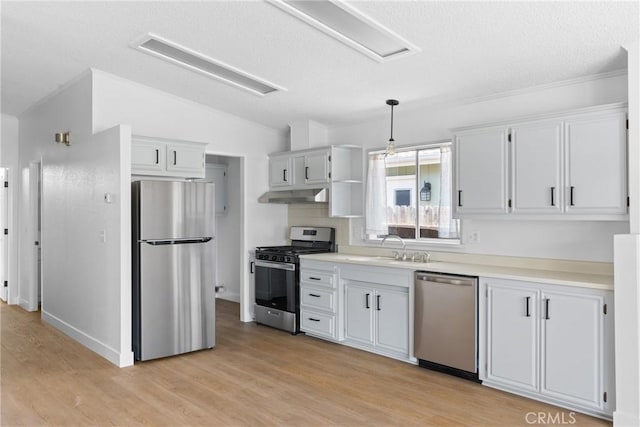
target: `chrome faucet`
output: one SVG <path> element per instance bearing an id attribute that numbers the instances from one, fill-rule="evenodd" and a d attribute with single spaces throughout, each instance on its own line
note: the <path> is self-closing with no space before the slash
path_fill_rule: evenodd
<path id="1" fill-rule="evenodd" d="M 395 238 L 399 240 L 402 244 L 403 248 L 402 260 L 405 261 L 407 260 L 406 244 L 404 240 L 399 236 L 390 234 L 391 235 L 387 235 L 382 239 L 381 244 L 381 246 L 383 246 L 385 241 L 389 238 Z M 397 259 L 399 258 L 399 254 L 397 254 Z"/>

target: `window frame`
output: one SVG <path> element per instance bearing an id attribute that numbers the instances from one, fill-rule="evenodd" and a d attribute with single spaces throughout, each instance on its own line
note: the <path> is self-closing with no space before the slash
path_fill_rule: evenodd
<path id="1" fill-rule="evenodd" d="M 431 238 L 405 239 L 407 247 L 412 247 L 423 248 L 437 246 L 454 248 L 462 246 L 463 226 L 462 222 L 459 218 L 459 235 L 457 239 Z M 444 147 L 449 147 L 453 150 L 453 139 L 445 139 L 432 142 L 423 143 L 412 145 L 397 146 L 395 152 L 416 151 L 427 149 L 436 149 Z M 364 223 L 367 213 L 365 208 L 362 229 L 362 239 L 365 244 L 378 247 L 383 237 L 376 237 L 372 238 L 365 232 Z M 386 150 L 382 149 L 372 149 L 366 150 L 365 173 L 365 177 L 368 176 L 368 160 L 371 155 L 380 154 L 384 154 Z M 415 184 L 418 189 L 420 182 L 420 174 L 416 171 Z M 453 158 L 452 159 L 452 183 L 454 181 Z M 419 188 L 415 193 L 416 200 L 419 198 Z M 453 184 L 451 189 L 453 201 Z M 416 226 L 418 226 L 418 221 L 416 217 Z"/>

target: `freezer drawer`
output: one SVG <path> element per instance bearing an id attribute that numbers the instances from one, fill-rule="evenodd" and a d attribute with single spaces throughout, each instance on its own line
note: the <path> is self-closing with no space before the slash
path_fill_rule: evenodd
<path id="1" fill-rule="evenodd" d="M 134 307 L 138 308 L 134 322 L 139 324 L 137 341 L 139 347 L 135 356 L 141 360 L 158 358 L 215 346 L 215 290 L 213 264 L 214 242 L 211 240 L 205 243 L 191 243 L 157 244 L 140 242 L 140 278 L 137 298 L 134 291 Z"/>

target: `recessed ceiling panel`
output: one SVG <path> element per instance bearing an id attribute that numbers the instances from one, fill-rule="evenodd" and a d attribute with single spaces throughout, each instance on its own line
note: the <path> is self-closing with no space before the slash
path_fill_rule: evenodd
<path id="1" fill-rule="evenodd" d="M 219 80 L 262 96 L 281 90 L 286 90 L 282 88 L 229 65 L 211 58 L 150 33 L 132 44 L 133 47 L 144 52 Z"/>
<path id="2" fill-rule="evenodd" d="M 394 58 L 418 52 L 418 48 L 354 8 L 340 1 L 318 0 L 272 0 L 271 3 L 298 18 L 370 57 L 381 62 Z"/>

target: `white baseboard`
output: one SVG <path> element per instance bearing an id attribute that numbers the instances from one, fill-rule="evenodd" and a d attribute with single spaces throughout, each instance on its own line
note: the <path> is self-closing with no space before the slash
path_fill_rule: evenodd
<path id="1" fill-rule="evenodd" d="M 133 366 L 133 352 L 130 351 L 122 353 L 83 332 L 71 325 L 43 310 L 41 314 L 42 320 L 50 324 L 78 342 L 106 359 L 112 363 L 119 367 Z"/>
<path id="2" fill-rule="evenodd" d="M 617 411 L 615 411 L 613 415 L 613 425 L 616 427 L 636 427 L 640 425 L 640 419 L 637 414 L 622 413 Z"/>
<path id="3" fill-rule="evenodd" d="M 222 299 L 235 302 L 240 304 L 240 294 L 238 293 L 234 293 L 224 292 L 222 293 L 217 295 L 216 298 Z"/>
<path id="4" fill-rule="evenodd" d="M 38 310 L 38 308 L 36 304 L 35 309 L 30 302 L 21 298 L 20 298 L 18 302 L 18 305 L 26 311 L 33 312 Z"/>

